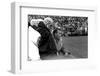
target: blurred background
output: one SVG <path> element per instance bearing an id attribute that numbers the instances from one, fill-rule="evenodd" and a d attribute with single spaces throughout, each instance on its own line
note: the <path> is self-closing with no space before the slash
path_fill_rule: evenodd
<path id="1" fill-rule="evenodd" d="M 31 19 L 43 19 L 47 17 L 49 17 L 53 19 L 55 24 L 55 28 L 59 28 L 63 31 L 63 35 L 66 36 L 87 36 L 88 34 L 88 17 L 81 17 L 67 16 L 55 16 L 41 15 L 28 15 L 28 17 L 29 21 L 28 19 L 29 23 Z"/>

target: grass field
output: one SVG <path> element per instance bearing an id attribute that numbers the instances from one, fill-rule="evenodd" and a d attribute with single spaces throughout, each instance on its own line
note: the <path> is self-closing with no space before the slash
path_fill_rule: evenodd
<path id="1" fill-rule="evenodd" d="M 44 59 L 42 60 L 50 60 L 54 59 L 52 60 L 61 59 L 74 59 L 83 58 L 87 58 L 88 56 L 88 36 L 75 36 L 77 37 L 74 36 L 72 37 L 63 37 L 63 41 L 64 47 L 65 49 L 70 51 L 71 53 L 71 55 L 65 56 L 56 56 L 52 55 L 54 56 L 50 55 L 42 58 Z"/>
<path id="2" fill-rule="evenodd" d="M 63 38 L 64 47 L 69 50 L 72 54 L 74 56 L 77 58 L 87 58 L 88 56 L 88 36 L 75 36 L 77 37 L 73 37 Z"/>

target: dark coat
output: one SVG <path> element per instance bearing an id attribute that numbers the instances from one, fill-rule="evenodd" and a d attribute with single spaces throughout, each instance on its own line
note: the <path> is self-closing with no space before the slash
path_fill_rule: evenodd
<path id="1" fill-rule="evenodd" d="M 43 22 L 41 22 L 38 24 L 38 28 L 37 31 L 41 34 L 41 38 L 39 42 L 39 46 L 38 44 L 40 55 L 43 54 L 56 54 L 57 50 L 54 40 L 50 31 L 45 25 Z"/>

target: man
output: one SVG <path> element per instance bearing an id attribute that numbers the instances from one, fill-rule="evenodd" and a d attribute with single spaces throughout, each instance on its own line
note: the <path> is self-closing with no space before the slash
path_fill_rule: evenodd
<path id="1" fill-rule="evenodd" d="M 55 29 L 53 32 L 53 34 L 55 41 L 55 42 L 57 49 L 57 55 L 63 54 L 61 55 L 66 55 L 66 56 L 71 54 L 68 50 L 64 48 L 62 41 L 62 33 L 61 29 L 57 28 L 59 29 Z"/>
<path id="2" fill-rule="evenodd" d="M 39 47 L 39 53 L 41 58 L 49 55 L 56 55 L 57 50 L 56 47 L 54 40 L 50 31 L 47 27 L 47 25 L 52 23 L 49 19 L 47 22 L 47 19 L 44 19 L 44 21 L 39 22 L 37 31 L 41 34 L 41 36 L 38 47 Z"/>
<path id="3" fill-rule="evenodd" d="M 47 27 L 50 31 L 52 37 L 56 48 L 57 49 L 56 54 L 57 55 L 63 54 L 64 55 L 69 55 L 70 53 L 68 50 L 63 47 L 62 38 L 62 33 L 61 29 L 58 25 L 58 22 L 56 25 L 57 27 L 55 28 L 58 28 L 54 30 L 53 27 L 54 29 L 55 25 L 52 18 L 48 17 L 44 19 L 44 22 Z M 52 44 L 51 43 L 51 45 L 52 45 Z"/>
<path id="4" fill-rule="evenodd" d="M 54 25 L 53 27 L 54 24 L 53 19 L 49 17 L 48 17 L 44 19 L 44 23 L 49 30 L 50 30 L 51 33 L 51 35 L 54 29 Z"/>
<path id="5" fill-rule="evenodd" d="M 39 60 L 40 58 L 38 46 L 38 42 L 40 36 L 41 37 L 40 33 L 37 31 L 36 31 L 38 27 L 38 22 L 40 22 L 36 19 L 32 19 L 30 22 L 29 31 L 29 60 Z"/>

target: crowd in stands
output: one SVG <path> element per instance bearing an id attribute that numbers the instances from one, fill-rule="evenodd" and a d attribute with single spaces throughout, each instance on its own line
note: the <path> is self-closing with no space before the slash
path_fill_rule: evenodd
<path id="1" fill-rule="evenodd" d="M 49 17 L 53 19 L 55 27 L 53 28 L 58 28 L 62 30 L 63 33 L 61 34 L 64 36 L 87 36 L 88 34 L 88 17 L 84 17 L 70 16 L 55 16 L 51 15 L 53 16 L 47 15 L 28 15 L 28 19 L 29 18 L 28 20 L 34 19 L 43 19 L 47 17 Z"/>

